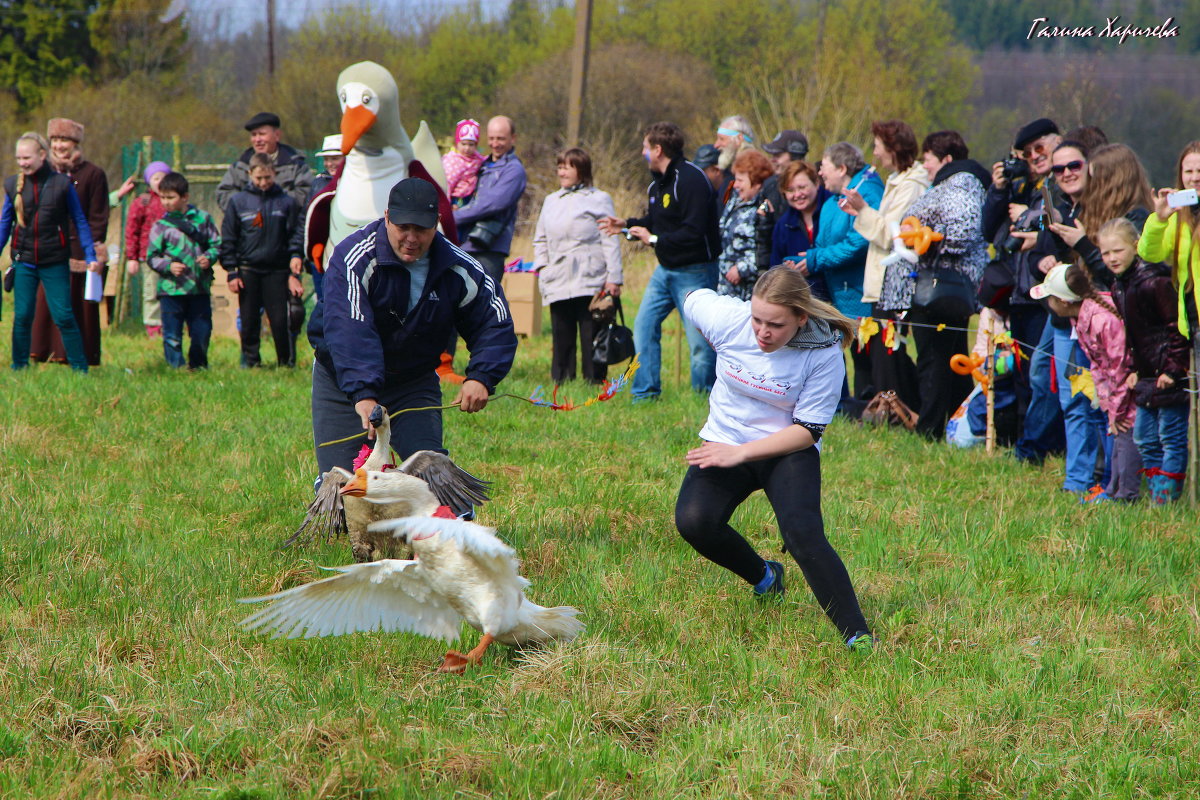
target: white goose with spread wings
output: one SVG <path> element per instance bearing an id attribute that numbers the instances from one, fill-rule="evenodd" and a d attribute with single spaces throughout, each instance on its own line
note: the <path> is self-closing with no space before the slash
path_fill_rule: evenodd
<path id="1" fill-rule="evenodd" d="M 300 527 L 286 542 L 285 546 L 323 534 L 327 541 L 342 531 L 348 531 L 354 559 L 360 562 L 398 555 L 397 541 L 389 534 L 373 534 L 369 529 L 370 523 L 389 519 L 431 516 L 442 506 L 448 506 L 457 515 L 488 501 L 487 484 L 459 468 L 447 455 L 427 450 L 417 451 L 398 467 L 390 467 L 390 420 L 384 407 L 377 404 L 369 420 L 376 433 L 375 444 L 367 460 L 354 473 L 336 466 L 323 475 L 321 485 Z"/>
<path id="2" fill-rule="evenodd" d="M 575 638 L 585 627 L 576 617 L 579 610 L 569 607 L 546 608 L 529 601 L 523 593 L 530 583 L 519 575 L 515 551 L 496 536 L 494 530 L 470 522 L 432 517 L 411 517 L 372 523 L 370 531 L 390 534 L 412 545 L 415 560 L 385 560 L 333 568 L 340 574 L 264 597 L 250 598 L 242 602 L 272 602 L 241 622 L 247 630 L 271 631 L 275 637 L 317 637 L 363 631 L 406 631 L 449 641 L 458 637 L 462 620 L 484 633 L 478 645 L 465 655 L 451 649 L 438 671 L 461 674 L 469 663 L 477 665 L 492 641 L 514 646 Z"/>

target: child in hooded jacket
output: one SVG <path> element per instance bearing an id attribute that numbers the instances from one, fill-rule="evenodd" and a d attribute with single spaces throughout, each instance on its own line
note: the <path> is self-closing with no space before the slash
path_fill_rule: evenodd
<path id="1" fill-rule="evenodd" d="M 446 173 L 450 199 L 455 208 L 463 206 L 475 192 L 480 168 L 484 161 L 484 157 L 477 149 L 481 129 L 479 123 L 472 119 L 463 119 L 456 124 L 453 150 L 443 156 L 443 168 Z"/>
<path id="2" fill-rule="evenodd" d="M 1087 270 L 1078 265 L 1057 264 L 1048 273 L 1043 284 L 1034 288 L 1031 294 L 1046 297 L 1051 310 L 1058 316 L 1072 319 L 1078 343 L 1091 362 L 1090 368 L 1097 401 L 1107 416 L 1109 440 L 1105 449 L 1110 457 L 1110 479 L 1106 486 L 1096 486 L 1081 502 L 1090 503 L 1112 500 L 1132 501 L 1139 498 L 1142 462 L 1133 434 L 1137 410 L 1127 380 L 1133 372 L 1132 358 L 1127 347 L 1124 322 L 1108 292 L 1098 291 L 1092 283 Z M 1105 250 L 1107 260 L 1117 260 L 1113 250 Z M 1106 235 L 1103 229 L 1099 235 L 1102 251 Z"/>
<path id="3" fill-rule="evenodd" d="M 1128 377 L 1126 385 L 1132 390 L 1137 408 L 1133 436 L 1140 453 L 1154 504 L 1163 504 L 1178 499 L 1181 494 L 1187 459 L 1187 434 L 1189 403 L 1186 386 L 1190 349 L 1178 326 L 1178 296 L 1169 267 L 1161 263 L 1148 263 L 1137 256 L 1138 233 L 1129 220 L 1117 219 L 1104 224 L 1100 232 L 1102 255 L 1106 250 L 1105 263 L 1116 276 L 1112 294 L 1117 309 L 1125 321 L 1125 332 L 1135 371 Z"/>

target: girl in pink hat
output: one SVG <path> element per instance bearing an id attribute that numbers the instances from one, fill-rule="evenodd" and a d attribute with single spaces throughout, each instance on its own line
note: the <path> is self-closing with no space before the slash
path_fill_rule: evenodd
<path id="1" fill-rule="evenodd" d="M 458 121 L 455 130 L 454 149 L 443 156 L 443 167 L 447 177 L 450 198 L 455 208 L 462 206 L 475 192 L 479 170 L 485 158 L 477 150 L 480 133 L 480 124 L 472 118 Z"/>

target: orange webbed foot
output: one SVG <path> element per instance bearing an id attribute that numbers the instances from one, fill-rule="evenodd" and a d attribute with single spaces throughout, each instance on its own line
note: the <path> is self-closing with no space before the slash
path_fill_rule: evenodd
<path id="1" fill-rule="evenodd" d="M 438 673 L 459 674 L 463 674 L 469 661 L 466 655 L 454 650 L 446 652 L 442 665 L 438 668 Z"/>

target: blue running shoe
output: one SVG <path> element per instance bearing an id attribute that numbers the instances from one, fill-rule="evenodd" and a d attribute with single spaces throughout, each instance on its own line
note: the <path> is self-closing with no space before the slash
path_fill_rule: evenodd
<path id="1" fill-rule="evenodd" d="M 847 640 L 846 645 L 852 652 L 859 653 L 870 653 L 873 649 L 875 644 L 875 640 L 871 634 L 866 632 L 859 632 Z"/>
<path id="2" fill-rule="evenodd" d="M 759 597 L 782 597 L 785 592 L 784 579 L 784 567 L 779 561 L 765 561 L 766 573 L 761 581 L 753 587 L 753 593 Z"/>

